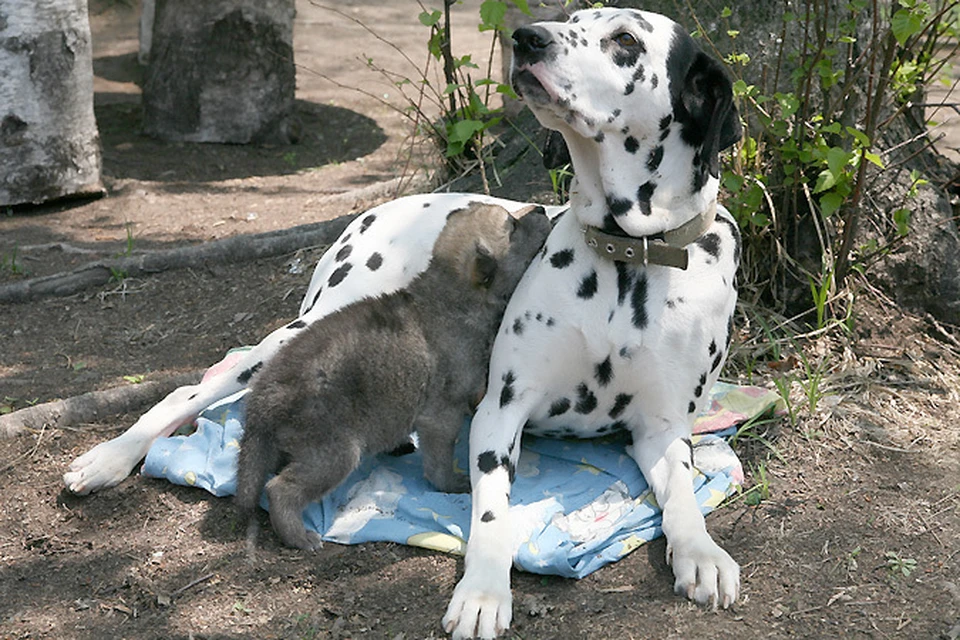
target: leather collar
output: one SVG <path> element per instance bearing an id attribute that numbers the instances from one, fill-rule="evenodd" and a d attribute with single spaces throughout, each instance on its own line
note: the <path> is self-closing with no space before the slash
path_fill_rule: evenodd
<path id="1" fill-rule="evenodd" d="M 581 227 L 586 243 L 600 256 L 610 260 L 642 265 L 654 264 L 686 270 L 688 263 L 688 255 L 687 246 L 702 236 L 713 223 L 716 217 L 717 203 L 715 199 L 707 208 L 676 229 L 668 230 L 654 237 L 650 236 L 635 237 L 610 234 L 591 226 Z"/>

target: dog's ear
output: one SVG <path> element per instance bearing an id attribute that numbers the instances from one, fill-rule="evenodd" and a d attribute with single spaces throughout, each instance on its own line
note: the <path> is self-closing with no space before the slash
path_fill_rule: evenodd
<path id="1" fill-rule="evenodd" d="M 492 283 L 499 267 L 497 260 L 485 245 L 478 241 L 475 244 L 475 253 L 470 277 L 472 285 L 478 288 L 489 289 Z"/>
<path id="2" fill-rule="evenodd" d="M 732 84 L 720 62 L 698 50 L 684 78 L 683 88 L 678 95 L 691 126 L 684 126 L 683 135 L 685 141 L 701 148 L 701 157 L 711 175 L 715 177 L 719 175 L 718 153 L 734 144 L 741 138 L 741 127 L 739 115 L 733 100 Z"/>

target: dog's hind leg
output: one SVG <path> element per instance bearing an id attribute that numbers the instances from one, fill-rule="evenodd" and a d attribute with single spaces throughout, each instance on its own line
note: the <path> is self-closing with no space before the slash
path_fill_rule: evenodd
<path id="1" fill-rule="evenodd" d="M 287 327 L 276 330 L 227 370 L 198 384 L 181 387 L 173 391 L 139 418 L 128 430 L 115 438 L 100 444 L 74 460 L 62 477 L 66 487 L 74 493 L 83 495 L 117 485 L 128 476 L 138 462 L 143 458 L 156 438 L 168 436 L 178 428 L 193 421 L 202 410 L 214 403 L 246 387 L 250 379 L 277 351 L 284 340 L 301 327 L 294 329 Z"/>
<path id="2" fill-rule="evenodd" d="M 470 480 L 467 475 L 457 473 L 454 467 L 454 451 L 457 437 L 465 415 L 458 405 L 435 410 L 429 409 L 418 417 L 415 424 L 423 457 L 424 476 L 432 485 L 441 491 L 449 493 L 461 493 L 470 491 Z"/>
<path id="3" fill-rule="evenodd" d="M 293 454 L 292 461 L 266 484 L 271 522 L 276 532 L 285 545 L 306 550 L 316 550 L 322 546 L 321 537 L 316 533 L 305 529 L 303 522 L 303 511 L 310 502 L 318 500 L 342 482 L 360 463 L 360 449 L 345 442 L 340 446 L 325 444 L 310 451 L 302 449 Z"/>

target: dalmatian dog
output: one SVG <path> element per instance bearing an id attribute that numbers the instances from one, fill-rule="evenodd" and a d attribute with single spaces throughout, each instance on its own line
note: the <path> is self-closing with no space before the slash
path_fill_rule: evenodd
<path id="1" fill-rule="evenodd" d="M 702 52 L 680 25 L 661 15 L 623 8 L 577 11 L 566 23 L 542 22 L 515 30 L 512 85 L 545 127 L 561 132 L 576 170 L 569 210 L 557 221 L 540 256 L 529 267 L 511 299 L 494 344 L 486 393 L 473 419 L 470 435 L 472 515 L 464 572 L 441 623 L 456 638 L 492 638 L 509 627 L 511 620 L 510 570 L 512 557 L 509 500 L 522 431 L 587 438 L 620 429 L 633 434 L 628 450 L 649 483 L 662 510 L 668 562 L 673 566 L 676 591 L 699 603 L 728 607 L 739 597 L 739 566 L 709 535 L 693 492 L 691 426 L 724 364 L 736 299 L 735 280 L 740 250 L 738 226 L 727 211 L 718 205 L 718 153 L 740 139 L 740 126 L 729 80 L 720 64 Z"/>
<path id="2" fill-rule="evenodd" d="M 319 319 L 363 298 L 379 296 L 406 288 L 430 264 L 433 248 L 451 213 L 465 209 L 475 202 L 497 204 L 514 213 L 530 204 L 484 196 L 467 194 L 441 193 L 405 197 L 376 207 L 357 217 L 318 261 L 296 320 L 273 332 L 231 366 L 197 384 L 178 388 L 145 413 L 125 432 L 113 439 L 99 444 L 73 461 L 63 476 L 66 487 L 75 494 L 86 494 L 114 486 L 124 480 L 145 455 L 156 438 L 168 436 L 178 428 L 193 421 L 207 406 L 245 389 L 257 373 L 287 341 Z M 545 207 L 548 216 L 555 216 L 562 207 Z"/>

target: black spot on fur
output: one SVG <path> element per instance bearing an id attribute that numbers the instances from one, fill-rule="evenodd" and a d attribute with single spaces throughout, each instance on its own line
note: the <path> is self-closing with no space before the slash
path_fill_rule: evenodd
<path id="1" fill-rule="evenodd" d="M 568 248 L 556 252 L 551 255 L 550 260 L 551 265 L 555 268 L 561 269 L 570 265 L 573 261 L 574 257 L 574 253 L 573 249 Z"/>
<path id="2" fill-rule="evenodd" d="M 635 82 L 631 81 L 626 86 L 624 91 L 624 95 L 631 95 L 635 88 Z"/>
<path id="3" fill-rule="evenodd" d="M 659 123 L 659 129 L 662 131 L 667 130 L 670 126 L 672 122 L 672 114 L 668 114 L 662 118 Z"/>
<path id="4" fill-rule="evenodd" d="M 591 270 L 591 272 L 582 279 L 577 292 L 577 296 L 582 299 L 591 299 L 596 294 L 598 287 L 598 278 L 595 270 Z"/>
<path id="5" fill-rule="evenodd" d="M 548 411 L 548 417 L 555 417 L 564 414 L 569 410 L 571 403 L 569 399 L 565 398 L 560 398 L 552 403 Z"/>
<path id="6" fill-rule="evenodd" d="M 595 378 L 601 386 L 607 386 L 613 378 L 613 374 L 611 361 L 609 356 L 603 361 L 595 366 Z"/>
<path id="7" fill-rule="evenodd" d="M 484 473 L 490 473 L 499 466 L 496 454 L 491 450 L 480 453 L 477 459 L 477 465 L 479 470 Z"/>
<path id="8" fill-rule="evenodd" d="M 244 371 L 237 377 L 237 381 L 242 384 L 247 384 L 252 377 L 262 366 L 263 362 L 262 361 L 256 363 L 248 369 Z"/>
<path id="9" fill-rule="evenodd" d="M 574 410 L 578 413 L 586 415 L 592 412 L 597 407 L 597 400 L 595 395 L 590 390 L 585 383 L 581 383 L 577 388 L 577 392 L 578 398 Z"/>
<path id="10" fill-rule="evenodd" d="M 629 153 L 634 154 L 639 148 L 639 143 L 636 138 L 632 136 L 628 136 L 625 140 L 624 144 L 625 150 Z"/>
<path id="11" fill-rule="evenodd" d="M 431 206 L 431 204 L 430 202 L 426 202 L 423 204 L 423 208 L 427 208 Z"/>
<path id="12" fill-rule="evenodd" d="M 703 392 L 703 388 L 702 384 L 695 387 L 694 391 L 694 395 L 696 398 L 700 398 Z"/>
<path id="13" fill-rule="evenodd" d="M 708 233 L 696 240 L 696 244 L 713 258 L 718 260 L 720 253 L 720 238 L 718 234 L 714 233 Z"/>
<path id="14" fill-rule="evenodd" d="M 481 522 L 488 523 L 495 520 L 495 516 L 492 511 L 487 510 L 481 517 Z"/>
<path id="15" fill-rule="evenodd" d="M 502 378 L 504 385 L 501 391 L 500 398 L 500 407 L 502 408 L 509 404 L 513 400 L 515 392 L 514 391 L 513 384 L 515 381 L 515 375 L 512 370 L 505 373 Z"/>
<path id="16" fill-rule="evenodd" d="M 707 373 L 705 372 L 703 373 L 702 373 L 699 379 L 699 384 L 702 386 L 706 384 L 707 378 Z"/>
<path id="17" fill-rule="evenodd" d="M 335 262 L 341 262 L 350 256 L 353 249 L 352 245 L 345 245 L 338 251 L 335 257 Z"/>
<path id="18" fill-rule="evenodd" d="M 310 305 L 309 305 L 304 313 L 309 313 L 316 304 L 323 290 L 322 286 L 318 288 Z"/>
<path id="19" fill-rule="evenodd" d="M 524 330 L 525 326 L 521 318 L 517 317 L 514 321 L 512 327 L 513 332 L 517 335 L 522 335 Z"/>
<path id="20" fill-rule="evenodd" d="M 383 256 L 379 253 L 375 251 L 368 259 L 366 263 L 367 268 L 371 270 L 371 271 L 375 271 L 381 267 L 383 263 Z"/>
<path id="21" fill-rule="evenodd" d="M 369 214 L 361 221 L 361 225 L 360 232 L 362 234 L 369 228 L 376 218 L 376 214 Z"/>
<path id="22" fill-rule="evenodd" d="M 647 278 L 645 273 L 641 273 L 635 282 L 631 296 L 632 318 L 633 325 L 639 329 L 644 329 L 648 323 L 648 315 L 645 307 L 647 300 Z"/>
<path id="23" fill-rule="evenodd" d="M 682 464 L 683 465 L 685 469 L 690 470 L 691 468 L 691 467 L 690 463 L 686 461 L 682 461 L 681 465 Z"/>
<path id="24" fill-rule="evenodd" d="M 195 393 L 190 396 L 189 395 L 188 401 L 192 401 L 193 400 L 197 397 L 198 393 Z"/>
<path id="25" fill-rule="evenodd" d="M 708 347 L 708 351 L 709 355 L 713 355 L 717 352 L 717 348 L 718 348 L 716 343 L 713 339 Z"/>
<path id="26" fill-rule="evenodd" d="M 648 32 L 653 32 L 654 29 L 650 22 L 645 19 L 641 14 L 637 13 L 632 13 L 631 15 L 640 28 Z"/>
<path id="27" fill-rule="evenodd" d="M 716 220 L 724 224 L 729 228 L 734 241 L 734 259 L 735 263 L 739 264 L 741 253 L 741 247 L 742 243 L 739 229 L 736 223 L 722 216 L 717 216 Z"/>
<path id="28" fill-rule="evenodd" d="M 516 472 L 515 465 L 508 455 L 504 455 L 501 459 L 500 465 L 507 469 L 509 481 L 512 483 L 515 479 Z"/>
<path id="29" fill-rule="evenodd" d="M 655 171 L 659 166 L 662 160 L 664 152 L 664 149 L 662 145 L 657 145 L 653 150 L 648 157 L 646 165 L 649 171 Z"/>
<path id="30" fill-rule="evenodd" d="M 605 139 L 605 135 L 603 131 L 599 132 L 594 136 L 593 140 L 598 143 L 602 143 Z"/>
<path id="31" fill-rule="evenodd" d="M 336 286 L 342 282 L 352 268 L 352 263 L 345 263 L 337 268 L 331 275 L 328 281 L 328 286 L 332 287 Z"/>
<path id="32" fill-rule="evenodd" d="M 622 305 L 633 283 L 634 277 L 634 270 L 623 262 L 618 261 L 614 262 L 617 275 L 618 304 Z"/>
<path id="33" fill-rule="evenodd" d="M 624 215 L 632 208 L 633 204 L 631 200 L 627 199 L 610 196 L 606 196 L 606 202 L 609 213 L 616 217 Z"/>
<path id="34" fill-rule="evenodd" d="M 711 368 L 711 372 L 717 370 L 720 365 L 723 356 L 723 352 L 721 351 L 716 354 L 716 355 L 712 363 Z"/>
<path id="35" fill-rule="evenodd" d="M 288 329 L 301 329 L 307 326 L 306 322 L 302 320 L 297 320 L 292 322 L 285 327 Z"/>
<path id="36" fill-rule="evenodd" d="M 632 400 L 633 396 L 630 394 L 620 393 L 615 397 L 615 401 L 613 406 L 608 413 L 608 416 L 613 419 L 618 418 L 623 412 Z"/>
<path id="37" fill-rule="evenodd" d="M 651 206 L 651 201 L 657 185 L 653 182 L 649 181 L 639 186 L 637 193 L 637 197 L 641 212 L 645 215 L 651 215 L 652 211 Z"/>
<path id="38" fill-rule="evenodd" d="M 555 322 L 554 318 L 552 317 L 551 317 L 547 319 L 546 323 L 545 323 L 547 327 L 551 327 L 554 326 Z"/>

